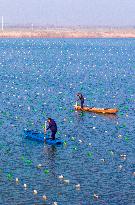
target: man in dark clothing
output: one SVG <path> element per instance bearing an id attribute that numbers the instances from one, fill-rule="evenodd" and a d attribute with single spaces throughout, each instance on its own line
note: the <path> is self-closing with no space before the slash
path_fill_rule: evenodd
<path id="1" fill-rule="evenodd" d="M 79 98 L 78 97 L 77 101 L 80 100 L 81 102 L 81 107 L 83 110 L 84 99 L 83 95 L 81 93 L 77 93 L 77 95 Z"/>
<path id="2" fill-rule="evenodd" d="M 47 129 L 48 130 L 49 129 L 50 129 L 52 133 L 51 136 L 52 140 L 55 140 L 55 135 L 57 132 L 57 125 L 55 121 L 53 119 L 49 118 L 48 117 L 47 123 L 48 121 L 49 125 L 45 131 L 44 129 L 45 134 Z"/>

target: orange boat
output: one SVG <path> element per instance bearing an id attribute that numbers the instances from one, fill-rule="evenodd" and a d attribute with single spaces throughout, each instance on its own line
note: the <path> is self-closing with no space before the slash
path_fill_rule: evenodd
<path id="1" fill-rule="evenodd" d="M 97 113 L 110 114 L 116 114 L 118 111 L 118 109 L 114 108 L 99 108 L 91 107 L 93 108 L 87 107 L 83 107 L 83 108 L 82 110 L 81 106 L 77 106 L 79 105 L 75 106 L 77 105 L 74 106 L 76 110 L 86 111 L 91 112 Z"/>

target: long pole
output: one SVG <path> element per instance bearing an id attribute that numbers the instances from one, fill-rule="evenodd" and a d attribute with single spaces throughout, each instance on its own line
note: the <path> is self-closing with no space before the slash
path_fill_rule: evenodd
<path id="1" fill-rule="evenodd" d="M 44 134 L 46 134 L 47 121 L 45 121 L 45 126 L 44 127 L 45 131 Z M 44 140 L 46 140 L 46 137 L 44 135 Z"/>
<path id="2" fill-rule="evenodd" d="M 2 26 L 1 24 L 2 27 L 1 28 L 3 32 L 3 26 L 4 28 L 3 24 L 4 26 L 3 15 L 2 17 Z"/>
<path id="3" fill-rule="evenodd" d="M 45 131 L 47 126 L 47 124 L 46 126 L 47 122 L 46 120 L 45 123 Z"/>

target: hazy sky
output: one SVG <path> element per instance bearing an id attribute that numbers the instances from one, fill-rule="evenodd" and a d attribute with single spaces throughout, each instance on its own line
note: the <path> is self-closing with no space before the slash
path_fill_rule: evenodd
<path id="1" fill-rule="evenodd" d="M 32 23 L 35 25 L 41 25 L 52 24 L 57 26 L 62 25 L 66 26 L 69 25 L 77 26 L 75 25 L 102 26 L 131 26 L 135 25 L 135 0 L 0 0 L 0 16 L 4 16 L 4 22 L 8 24 L 27 24 Z"/>

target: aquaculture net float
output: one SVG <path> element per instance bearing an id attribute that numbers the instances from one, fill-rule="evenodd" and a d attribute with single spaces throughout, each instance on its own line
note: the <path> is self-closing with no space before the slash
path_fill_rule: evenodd
<path id="1" fill-rule="evenodd" d="M 24 133 L 25 137 L 30 139 L 43 142 L 49 145 L 59 145 L 63 144 L 63 140 L 62 140 L 58 138 L 57 138 L 54 140 L 53 140 L 48 136 L 41 132 L 39 132 L 31 130 L 24 130 Z"/>
<path id="2" fill-rule="evenodd" d="M 118 109 L 114 108 L 102 108 L 88 107 L 83 107 L 83 108 L 82 110 L 81 106 L 75 106 L 77 105 L 74 106 L 75 110 L 77 110 L 89 112 L 99 113 L 106 114 L 116 114 L 118 111 Z"/>

